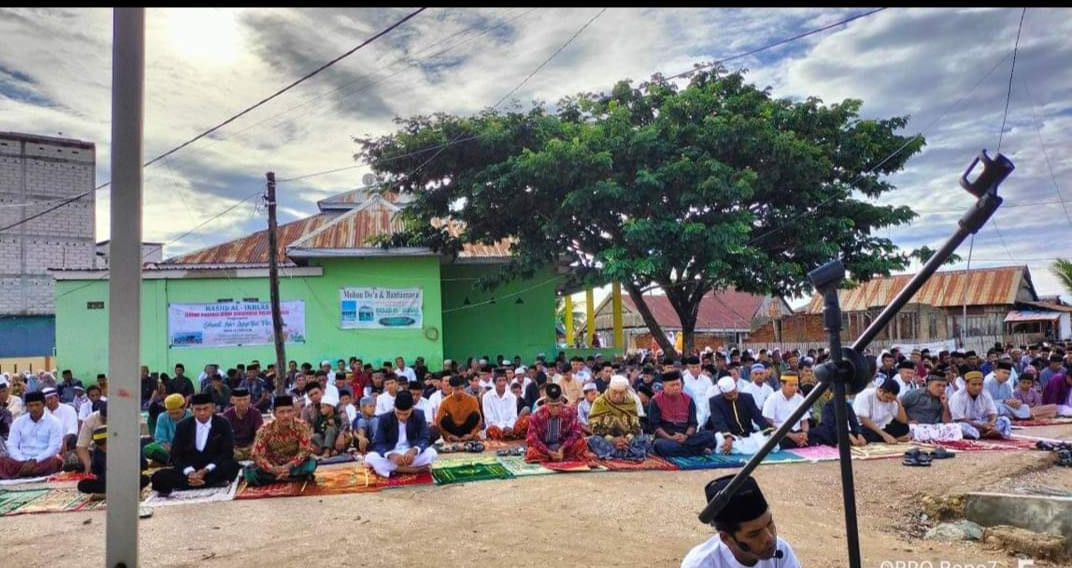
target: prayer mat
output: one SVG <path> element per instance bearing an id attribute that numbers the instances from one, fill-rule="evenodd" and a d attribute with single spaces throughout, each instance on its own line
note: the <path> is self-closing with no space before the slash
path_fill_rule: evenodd
<path id="1" fill-rule="evenodd" d="M 507 479 L 512 477 L 511 472 L 497 462 L 491 463 L 478 463 L 444 467 L 432 470 L 432 477 L 437 485 L 499 479 Z"/>
<path id="2" fill-rule="evenodd" d="M 455 467 L 464 465 L 481 464 L 498 464 L 497 457 L 494 453 L 474 454 L 468 454 L 463 453 L 459 454 L 455 454 L 439 455 L 433 465 L 433 470 L 448 467 Z"/>
<path id="3" fill-rule="evenodd" d="M 492 452 L 503 449 L 509 449 L 524 446 L 525 444 L 525 440 L 493 440 L 490 439 L 482 441 L 485 447 L 485 451 L 492 451 Z"/>
<path id="4" fill-rule="evenodd" d="M 223 487 L 212 487 L 196 489 L 179 490 L 173 491 L 169 496 L 163 496 L 153 490 L 142 504 L 153 507 L 187 504 L 199 504 L 215 502 L 229 501 L 234 500 L 241 475 L 228 485 Z"/>
<path id="5" fill-rule="evenodd" d="M 515 477 L 522 477 L 538 475 L 544 475 L 556 473 L 555 471 L 548 469 L 539 464 L 527 463 L 522 456 L 502 456 L 497 458 L 498 462 L 505 468 Z"/>
<path id="6" fill-rule="evenodd" d="M 40 498 L 51 490 L 43 488 L 41 489 L 11 490 L 0 490 L 0 515 L 6 515 L 11 514 L 19 508 Z"/>
<path id="7" fill-rule="evenodd" d="M 255 499 L 285 497 L 295 497 L 300 495 L 303 490 L 303 482 L 294 481 L 270 484 L 261 486 L 250 486 L 242 480 L 241 487 L 235 496 L 235 500 L 248 499 Z"/>
<path id="8" fill-rule="evenodd" d="M 82 472 L 61 472 L 50 476 L 47 478 L 47 482 L 52 483 L 76 482 L 87 479 L 96 479 L 95 475 Z"/>
<path id="9" fill-rule="evenodd" d="M 1040 419 L 1018 420 L 1012 421 L 1012 429 L 1030 427 L 1047 426 L 1068 424 L 1072 423 L 1072 418 L 1056 418 L 1054 419 Z"/>
<path id="10" fill-rule="evenodd" d="M 106 510 L 106 500 L 100 497 L 90 496 L 90 498 L 83 506 L 78 509 L 78 512 L 85 512 L 102 510 Z"/>
<path id="11" fill-rule="evenodd" d="M 834 461 L 839 460 L 839 451 L 837 447 L 824 445 L 818 445 L 814 446 L 809 446 L 802 448 L 797 448 L 786 450 L 789 453 L 800 457 L 812 462 L 825 461 Z"/>
<path id="12" fill-rule="evenodd" d="M 565 473 L 581 473 L 597 471 L 605 471 L 608 469 L 597 464 L 584 461 L 574 460 L 554 462 L 543 462 L 541 465 L 556 472 Z"/>
<path id="13" fill-rule="evenodd" d="M 851 448 L 853 459 L 863 460 L 895 458 L 902 458 L 905 452 L 917 448 L 923 451 L 930 451 L 936 449 L 938 446 L 930 444 L 916 442 L 916 443 L 891 444 L 881 443 L 871 443 L 861 447 L 855 446 Z"/>
<path id="14" fill-rule="evenodd" d="M 4 480 L 0 480 L 0 486 L 8 486 L 25 485 L 37 483 L 42 483 L 48 480 L 48 476 L 40 476 L 42 477 L 21 478 L 17 478 Z"/>
<path id="15" fill-rule="evenodd" d="M 743 455 L 734 455 L 713 454 L 709 455 L 692 456 L 670 457 L 665 459 L 675 465 L 678 469 L 683 470 L 716 469 L 719 468 L 734 468 L 743 467 L 746 462 Z"/>
<path id="16" fill-rule="evenodd" d="M 383 489 L 415 485 L 425 485 L 434 483 L 433 474 L 430 472 L 422 472 L 420 473 L 410 473 L 400 474 L 396 473 L 389 478 L 383 478 L 373 474 L 372 475 L 377 478 Z"/>
<path id="17" fill-rule="evenodd" d="M 662 458 L 655 456 L 648 456 L 645 460 L 640 462 L 616 459 L 599 460 L 598 463 L 610 471 L 676 471 L 678 467 Z"/>
<path id="18" fill-rule="evenodd" d="M 958 451 L 992 451 L 1034 449 L 1035 445 L 1032 441 L 1011 439 L 1009 440 L 963 440 L 944 442 L 939 443 L 943 447 Z"/>
<path id="19" fill-rule="evenodd" d="M 5 515 L 12 515 L 69 512 L 77 511 L 91 499 L 90 495 L 80 493 L 76 488 L 63 488 L 59 489 L 51 489 L 36 499 L 30 501 L 10 512 Z"/>
<path id="20" fill-rule="evenodd" d="M 358 465 L 339 469 L 319 470 L 315 471 L 315 483 L 308 483 L 300 494 L 304 496 L 334 495 L 339 494 L 373 492 L 381 490 L 381 479 L 372 473 L 363 465 Z"/>

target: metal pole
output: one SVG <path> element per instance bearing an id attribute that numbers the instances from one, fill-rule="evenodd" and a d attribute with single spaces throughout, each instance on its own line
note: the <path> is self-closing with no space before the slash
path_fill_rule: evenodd
<path id="1" fill-rule="evenodd" d="M 115 8 L 113 14 L 113 34 L 110 235 L 109 302 L 109 337 L 108 374 L 112 382 L 109 405 L 107 463 L 106 568 L 138 567 L 138 510 L 140 494 L 140 391 L 139 376 L 142 209 L 144 36 L 144 8 Z"/>
<path id="2" fill-rule="evenodd" d="M 276 210 L 276 182 L 274 172 L 267 172 L 267 194 L 269 254 L 269 272 L 270 298 L 276 359 L 275 391 L 278 396 L 285 393 L 286 372 L 285 359 L 285 344 L 283 336 L 279 293 L 278 270 L 278 248 Z"/>

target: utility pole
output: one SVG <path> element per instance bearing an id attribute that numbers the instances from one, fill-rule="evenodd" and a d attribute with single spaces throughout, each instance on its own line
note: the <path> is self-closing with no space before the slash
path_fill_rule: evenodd
<path id="1" fill-rule="evenodd" d="M 138 566 L 138 516 L 140 493 L 140 388 L 139 375 L 142 209 L 144 50 L 144 8 L 114 8 L 113 15 L 112 106 L 111 113 L 111 167 L 109 299 L 108 375 L 112 381 L 109 405 L 106 498 L 106 568 L 133 568 Z"/>
<path id="2" fill-rule="evenodd" d="M 276 209 L 276 182 L 274 172 L 266 172 L 267 186 L 266 201 L 268 213 L 269 268 L 270 299 L 272 314 L 273 332 L 276 356 L 276 369 L 275 388 L 277 396 L 285 393 L 286 370 L 285 361 L 285 344 L 283 336 L 279 291 L 278 272 L 278 247 Z"/>

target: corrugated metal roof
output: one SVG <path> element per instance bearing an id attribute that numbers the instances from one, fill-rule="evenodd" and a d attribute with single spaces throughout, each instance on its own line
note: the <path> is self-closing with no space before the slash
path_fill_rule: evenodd
<path id="1" fill-rule="evenodd" d="M 972 306 L 987 305 L 1013 305 L 1026 276 L 1029 286 L 1030 277 L 1026 266 L 1009 266 L 979 269 L 941 272 L 935 273 L 912 298 L 909 303 L 927 304 L 937 307 L 949 307 L 967 304 Z M 885 278 L 879 278 L 860 284 L 853 289 L 838 291 L 842 311 L 865 311 L 872 308 L 885 308 L 906 285 L 914 275 L 898 275 Z M 817 293 L 805 309 L 809 313 L 822 313 L 822 298 Z"/>
<path id="2" fill-rule="evenodd" d="M 1004 319 L 1005 323 L 1014 322 L 1052 321 L 1060 319 L 1060 313 L 1052 311 L 1021 311 L 1013 310 L 1008 313 Z"/>
<path id="3" fill-rule="evenodd" d="M 730 289 L 706 294 L 701 301 L 697 317 L 696 330 L 736 330 L 751 331 L 752 321 L 765 298 L 764 297 Z M 666 295 L 643 296 L 645 302 L 660 327 L 672 329 L 681 329 L 681 321 Z M 631 312 L 639 313 L 631 297 L 623 293 L 622 297 L 623 307 Z"/>
<path id="4" fill-rule="evenodd" d="M 377 247 L 376 238 L 404 230 L 397 204 L 402 204 L 395 194 L 370 194 L 364 188 L 336 196 L 325 201 L 339 202 L 363 196 L 365 200 L 356 204 L 347 211 L 322 212 L 307 218 L 280 226 L 278 232 L 279 259 L 286 264 L 292 264 L 285 253 L 288 247 L 308 249 L 364 249 Z M 216 265 L 262 263 L 268 263 L 267 229 L 248 236 L 166 260 L 164 264 L 200 265 L 207 264 Z M 462 258 L 500 258 L 510 256 L 509 242 L 505 240 L 492 245 L 478 243 L 466 244 L 458 255 Z M 449 231 L 456 236 L 462 231 L 459 222 L 450 222 Z"/>

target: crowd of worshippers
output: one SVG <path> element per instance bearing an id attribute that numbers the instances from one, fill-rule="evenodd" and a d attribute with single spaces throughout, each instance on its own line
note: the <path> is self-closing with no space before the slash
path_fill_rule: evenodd
<path id="1" fill-rule="evenodd" d="M 276 394 L 276 368 L 255 361 L 223 371 L 217 364 L 205 365 L 197 378 L 188 377 L 181 363 L 170 376 L 141 367 L 141 397 L 150 436 L 143 437 L 142 460 L 158 467 L 152 477 L 141 480 L 161 492 L 229 483 L 240 473 L 253 485 L 312 478 L 318 463 L 347 454 L 358 455 L 381 476 L 426 471 L 442 451 L 481 451 L 486 440 L 523 440 L 527 462 L 615 459 L 642 461 L 651 453 L 665 457 L 757 452 L 771 432 L 791 417 L 817 383 L 813 368 L 827 358 L 826 351 L 734 351 L 707 351 L 676 360 L 635 355 L 610 361 L 597 357 L 548 360 L 542 356 L 525 366 L 520 357 L 446 362 L 433 372 L 420 357 L 410 367 L 402 357 L 374 366 L 355 357 L 314 366 L 291 361 L 282 376 L 284 394 Z M 855 445 L 1009 437 L 1012 421 L 1072 415 L 1072 351 L 1044 343 L 1028 347 L 996 346 L 981 360 L 975 352 L 883 351 L 872 386 L 846 400 L 850 442 Z M 66 370 L 58 382 L 52 374 L 0 378 L 0 479 L 45 476 L 64 470 L 94 474 L 81 485 L 86 492 L 103 492 L 107 445 L 107 376 L 87 388 Z M 835 400 L 829 391 L 808 410 L 780 444 L 785 448 L 836 444 Z"/>

